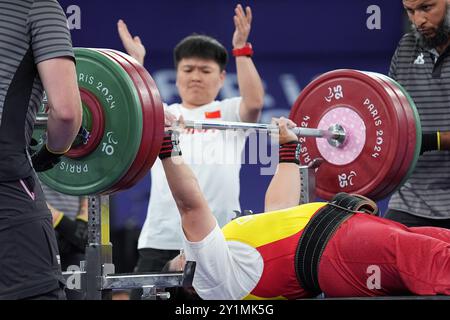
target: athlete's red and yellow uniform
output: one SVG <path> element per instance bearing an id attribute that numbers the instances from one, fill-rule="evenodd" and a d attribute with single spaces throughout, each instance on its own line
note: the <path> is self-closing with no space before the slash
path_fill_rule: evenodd
<path id="1" fill-rule="evenodd" d="M 398 223 L 368 214 L 356 213 L 340 225 L 327 244 L 320 259 L 318 274 L 320 287 L 327 296 L 375 296 L 407 294 L 427 295 L 442 294 L 450 295 L 450 230 L 429 227 L 415 228 L 408 228 Z M 312 203 L 288 209 L 238 218 L 226 225 L 222 230 L 227 241 L 238 241 L 256 249 L 261 256 L 264 264 L 261 276 L 255 287 L 245 298 L 250 299 L 296 299 L 312 296 L 298 284 L 295 267 L 295 256 L 300 237 L 311 217 L 327 204 L 324 203 Z"/>
<path id="2" fill-rule="evenodd" d="M 299 286 L 296 275 L 294 261 L 297 245 L 305 226 L 313 215 L 327 203 L 312 203 L 283 210 L 254 215 L 246 216 L 234 220 L 222 228 L 226 241 L 238 241 L 249 245 L 257 250 L 263 258 L 264 268 L 259 282 L 247 298 L 250 299 L 295 299 L 309 296 L 307 292 Z"/>

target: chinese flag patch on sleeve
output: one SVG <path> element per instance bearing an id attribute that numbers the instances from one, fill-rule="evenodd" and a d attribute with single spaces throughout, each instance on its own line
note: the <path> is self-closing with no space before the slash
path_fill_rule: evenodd
<path id="1" fill-rule="evenodd" d="M 205 112 L 205 118 L 208 119 L 216 119 L 221 118 L 221 111 L 219 110 L 215 111 L 209 112 Z"/>

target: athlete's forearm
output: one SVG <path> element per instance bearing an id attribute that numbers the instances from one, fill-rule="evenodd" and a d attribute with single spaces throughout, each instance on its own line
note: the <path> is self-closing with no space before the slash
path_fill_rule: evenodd
<path id="1" fill-rule="evenodd" d="M 201 190 L 197 180 L 191 169 L 185 164 L 181 156 L 176 156 L 162 160 L 163 165 L 167 180 L 174 199 L 180 212 L 184 232 L 188 240 L 194 242 L 199 241 L 206 237 L 216 225 L 216 221 L 211 211 Z"/>

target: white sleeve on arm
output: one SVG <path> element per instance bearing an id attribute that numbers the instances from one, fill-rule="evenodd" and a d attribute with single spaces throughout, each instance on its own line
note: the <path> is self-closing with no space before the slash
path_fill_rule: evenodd
<path id="1" fill-rule="evenodd" d="M 241 122 L 240 115 L 240 107 L 242 99 L 242 97 L 237 97 L 233 98 L 227 99 L 221 101 L 220 103 L 221 109 L 221 117 L 223 121 Z"/>
<path id="2" fill-rule="evenodd" d="M 186 258 L 189 261 L 196 261 L 196 266 L 193 285 L 197 293 L 202 299 L 211 300 L 235 300 L 245 298 L 257 284 L 261 276 L 263 268 L 263 263 L 262 258 L 257 250 L 245 244 L 235 241 L 226 241 L 220 228 L 216 225 L 212 232 L 200 242 L 189 242 L 184 236 L 184 243 Z"/>

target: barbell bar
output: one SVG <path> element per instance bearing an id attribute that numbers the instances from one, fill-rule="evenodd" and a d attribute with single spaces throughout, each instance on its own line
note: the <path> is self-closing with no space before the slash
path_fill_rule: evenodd
<path id="1" fill-rule="evenodd" d="M 275 132 L 279 131 L 278 125 L 273 124 L 251 123 L 224 121 L 202 120 L 187 120 L 181 122 L 175 121 L 173 128 L 181 130 L 185 128 L 190 129 L 209 130 L 207 129 L 224 130 L 242 130 L 247 131 L 251 130 L 260 131 Z M 327 130 L 308 128 L 295 127 L 290 129 L 299 137 L 308 137 L 325 138 L 333 147 L 341 147 L 345 142 L 345 138 L 346 136 L 344 128 L 338 124 L 334 124 L 327 129 Z M 41 127 L 45 128 L 48 120 L 48 115 L 41 114 L 36 117 L 36 127 Z"/>
<path id="2" fill-rule="evenodd" d="M 245 130 L 243 131 L 251 130 L 260 131 L 275 132 L 279 130 L 278 126 L 273 124 L 252 123 L 219 121 L 207 120 L 184 120 L 183 122 L 175 125 L 176 126 L 194 129 L 205 129 L 228 130 Z M 299 137 L 308 137 L 325 138 L 333 147 L 341 147 L 345 142 L 346 134 L 344 128 L 338 124 L 334 124 L 327 129 L 327 130 L 308 128 L 295 127 L 290 129 Z"/>
<path id="3" fill-rule="evenodd" d="M 405 90 L 397 83 L 383 75 L 348 69 L 329 71 L 318 77 L 303 89 L 291 110 L 290 117 L 298 126 L 294 130 L 302 144 L 300 157 L 302 165 L 307 165 L 319 157 L 325 160 L 317 171 L 317 194 L 324 199 L 329 199 L 338 192 L 359 193 L 376 200 L 384 198 L 397 189 L 410 176 L 418 158 L 421 141 L 420 122 L 414 103 Z M 39 174 L 42 181 L 60 192 L 76 195 L 87 194 L 110 194 L 130 187 L 149 171 L 158 154 L 164 130 L 164 111 L 159 93 L 149 73 L 135 60 L 122 52 L 106 49 L 93 49 L 75 48 L 78 80 L 83 104 L 83 126 L 92 133 L 87 145 L 74 156 L 64 157 L 60 164 L 51 170 Z M 277 125 L 205 120 L 186 120 L 178 126 L 188 129 L 245 130 L 268 131 L 278 130 Z M 38 115 L 33 137 L 42 138 L 45 131 L 46 115 L 41 111 Z M 104 129 L 98 130 L 97 125 L 103 125 Z"/>

